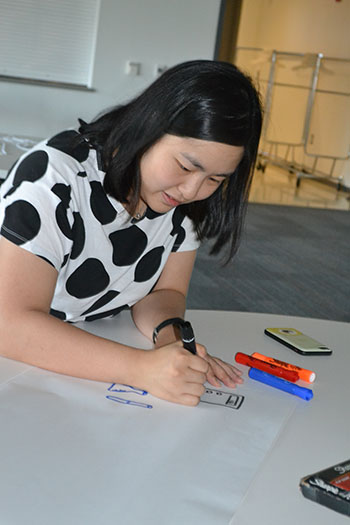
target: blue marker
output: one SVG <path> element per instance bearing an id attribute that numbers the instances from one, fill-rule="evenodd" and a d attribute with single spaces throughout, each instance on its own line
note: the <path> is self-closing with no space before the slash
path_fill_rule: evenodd
<path id="1" fill-rule="evenodd" d="M 304 387 L 301 387 L 295 384 L 257 369 L 251 368 L 248 373 L 250 378 L 261 382 L 278 389 L 282 390 L 286 392 L 297 396 L 307 401 L 309 401 L 313 396 L 312 390 Z"/>

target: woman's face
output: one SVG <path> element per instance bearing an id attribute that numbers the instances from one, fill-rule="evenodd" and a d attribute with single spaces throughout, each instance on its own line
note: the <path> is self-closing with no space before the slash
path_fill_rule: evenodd
<path id="1" fill-rule="evenodd" d="M 166 134 L 142 155 L 140 166 L 141 176 L 141 199 L 153 210 L 159 213 L 164 213 L 181 204 L 202 200 L 211 196 L 224 180 L 234 172 L 242 158 L 244 150 L 243 146 L 235 146 L 192 138 L 187 138 Z"/>

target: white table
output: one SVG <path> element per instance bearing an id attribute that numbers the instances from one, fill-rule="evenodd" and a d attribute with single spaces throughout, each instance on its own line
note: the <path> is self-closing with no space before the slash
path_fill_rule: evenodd
<path id="1" fill-rule="evenodd" d="M 32 147 L 41 140 L 37 137 L 32 137 L 20 135 L 10 135 L 6 133 L 0 132 L 0 181 L 5 178 L 8 171 L 20 156 L 31 147 Z"/>
<path id="2" fill-rule="evenodd" d="M 247 353 L 257 351 L 312 370 L 318 374 L 313 387 L 314 397 L 309 403 L 298 403 L 295 409 L 263 463 L 232 520 L 230 525 L 280 525 L 311 524 L 324 525 L 350 523 L 347 517 L 304 498 L 298 489 L 299 480 L 304 476 L 318 471 L 350 458 L 349 375 L 350 371 L 350 324 L 330 321 L 263 314 L 252 314 L 221 312 L 205 312 L 213 326 L 231 326 L 235 351 L 241 350 Z M 333 356 L 301 356 L 267 337 L 263 333 L 264 327 L 281 326 L 295 327 L 307 334 L 323 342 L 333 349 Z M 209 330 L 202 312 L 194 312 L 193 319 L 198 333 L 204 332 L 209 349 L 215 345 L 215 334 Z M 225 339 L 224 344 L 229 342 Z"/>
<path id="3" fill-rule="evenodd" d="M 106 385 L 67 377 L 35 369 L 0 357 L 0 525 L 47 525 L 81 525 L 119 523 L 127 524 L 146 523 L 157 525 L 177 523 L 192 524 L 268 525 L 304 523 L 323 525 L 349 523 L 346 517 L 304 498 L 298 488 L 299 478 L 350 458 L 350 423 L 348 407 L 350 358 L 350 325 L 345 323 L 273 315 L 229 312 L 189 311 L 186 318 L 193 323 L 198 341 L 206 345 L 210 352 L 232 362 L 234 354 L 238 351 L 249 353 L 256 351 L 314 370 L 318 375 L 313 387 L 314 398 L 307 402 L 250 380 L 245 369 L 245 385 L 241 391 L 245 393 L 248 407 L 249 394 L 259 395 L 267 401 L 259 410 L 269 418 L 269 401 L 286 407 L 286 416 L 273 443 L 249 480 L 245 479 L 244 491 L 237 501 L 231 501 L 230 488 L 219 481 L 235 475 L 235 464 L 249 456 L 250 444 L 242 442 L 239 455 L 225 451 L 225 442 L 233 431 L 236 414 L 230 409 L 201 404 L 195 408 L 182 407 L 157 400 L 158 420 L 154 427 L 149 426 L 151 411 L 114 404 L 110 401 L 94 405 L 95 398 L 101 396 L 105 399 Z M 333 355 L 325 357 L 303 357 L 263 335 L 264 328 L 272 326 L 294 327 L 322 341 L 333 349 Z M 114 320 L 105 320 L 79 325 L 85 329 L 111 339 L 147 348 L 152 346 L 133 327 L 127 311 Z M 215 436 L 226 455 L 222 463 L 210 460 L 203 430 L 207 424 L 214 426 L 219 424 Z M 193 475 L 195 479 L 208 478 L 213 481 L 209 492 L 198 483 L 189 486 L 188 498 L 177 498 L 181 476 L 185 487 Z M 149 446 L 175 422 L 176 437 L 156 448 Z M 196 463 L 196 452 L 203 446 L 203 461 Z M 90 425 L 76 426 L 77 414 L 81 421 L 88 418 Z M 157 495 L 149 492 L 158 477 L 163 485 L 156 485 Z M 178 442 L 187 444 L 186 450 L 178 450 Z M 76 435 L 76 427 L 85 431 L 81 438 Z M 192 463 L 196 465 L 197 473 L 191 470 Z M 128 460 L 129 446 L 133 453 Z M 124 498 L 126 488 L 129 499 Z M 227 461 L 228 471 L 223 468 Z"/>

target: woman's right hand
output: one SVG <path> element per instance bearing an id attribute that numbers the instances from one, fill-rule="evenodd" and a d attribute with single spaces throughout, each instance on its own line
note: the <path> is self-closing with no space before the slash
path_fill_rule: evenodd
<path id="1" fill-rule="evenodd" d="M 201 395 L 205 392 L 204 382 L 206 382 L 209 365 L 206 360 L 184 349 L 181 341 L 176 341 L 168 345 L 145 352 L 146 364 L 144 383 L 146 390 L 151 394 L 162 399 L 172 402 L 190 406 L 195 406 L 199 403 Z"/>

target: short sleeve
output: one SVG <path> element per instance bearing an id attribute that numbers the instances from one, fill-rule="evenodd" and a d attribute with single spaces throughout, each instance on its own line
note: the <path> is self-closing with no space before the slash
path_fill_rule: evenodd
<path id="1" fill-rule="evenodd" d="M 172 251 L 173 252 L 191 251 L 199 248 L 200 244 L 192 222 L 188 217 L 178 213 L 179 207 L 174 214 L 173 220 L 174 228 L 176 235 Z"/>
<path id="2" fill-rule="evenodd" d="M 70 191 L 69 185 L 58 180 L 58 173 L 50 159 L 48 151 L 40 149 L 40 144 L 37 149 L 30 152 L 22 157 L 17 163 L 1 187 L 0 200 L 0 235 L 17 245 L 46 260 L 59 270 L 72 246 L 72 226 L 74 222 L 74 215 L 69 211 Z"/>

